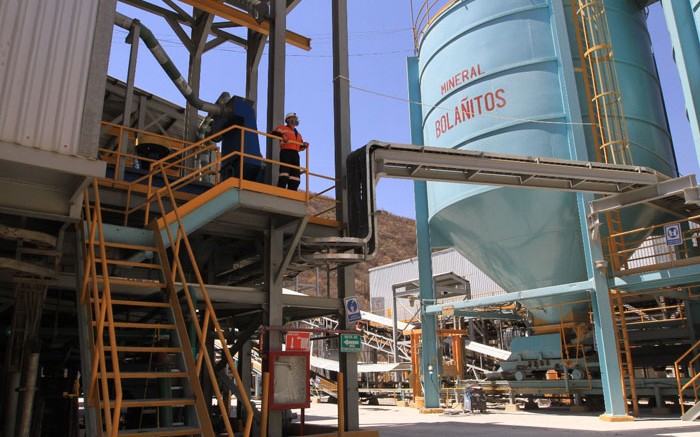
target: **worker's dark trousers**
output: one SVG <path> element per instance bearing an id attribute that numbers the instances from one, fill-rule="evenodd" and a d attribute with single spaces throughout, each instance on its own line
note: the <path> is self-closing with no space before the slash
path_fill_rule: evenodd
<path id="1" fill-rule="evenodd" d="M 280 172 L 277 187 L 286 188 L 292 190 L 297 190 L 300 184 L 300 169 L 298 168 L 300 164 L 300 157 L 298 151 L 287 149 L 280 149 L 280 160 L 282 164 L 288 164 L 296 167 L 289 167 L 284 165 L 280 165 Z"/>

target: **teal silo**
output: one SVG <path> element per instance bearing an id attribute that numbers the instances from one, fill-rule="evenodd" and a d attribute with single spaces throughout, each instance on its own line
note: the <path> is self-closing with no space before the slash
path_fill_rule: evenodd
<path id="1" fill-rule="evenodd" d="M 578 51 L 568 0 L 465 0 L 456 2 L 436 16 L 422 36 L 419 51 L 419 77 L 423 110 L 422 127 L 425 145 L 521 155 L 595 161 L 592 142 L 586 140 L 590 135 L 585 97 L 580 81 Z M 434 246 L 453 246 L 508 291 L 526 290 L 587 280 L 580 221 L 575 193 L 441 183 L 428 183 L 428 198 L 432 242 Z M 676 170 L 662 100 L 643 12 L 635 0 L 608 0 L 606 4 L 632 152 L 636 164 L 655 168 L 667 174 L 676 175 Z M 542 311 L 534 316 L 536 323 L 550 323 L 589 316 L 569 305 L 564 311 Z M 656 213 L 641 210 L 622 217 L 636 224 L 653 220 Z"/>

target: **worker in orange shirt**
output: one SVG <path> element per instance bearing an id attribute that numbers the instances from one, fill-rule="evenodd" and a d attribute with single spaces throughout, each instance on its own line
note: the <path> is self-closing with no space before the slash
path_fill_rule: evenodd
<path id="1" fill-rule="evenodd" d="M 308 146 L 308 142 L 304 142 L 302 136 L 296 128 L 299 124 L 299 120 L 296 112 L 291 112 L 285 115 L 285 125 L 281 125 L 275 128 L 272 133 L 281 137 L 280 146 L 280 160 L 282 164 L 287 164 L 290 166 L 281 165 L 277 187 L 286 188 L 296 191 L 300 184 L 300 157 L 299 152 L 306 150 Z"/>

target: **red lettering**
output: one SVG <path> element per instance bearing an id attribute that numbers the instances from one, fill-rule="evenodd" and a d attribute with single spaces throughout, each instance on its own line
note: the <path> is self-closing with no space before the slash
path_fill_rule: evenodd
<path id="1" fill-rule="evenodd" d="M 507 102 L 504 96 L 505 90 L 501 88 L 496 91 L 495 96 L 498 101 L 500 101 L 495 105 L 499 108 L 501 108 L 505 106 Z"/>
<path id="2" fill-rule="evenodd" d="M 495 98 L 494 93 L 490 92 L 484 95 L 484 100 L 486 111 L 490 112 L 494 110 L 495 108 Z"/>
<path id="3" fill-rule="evenodd" d="M 452 76 L 440 85 L 440 90 L 441 96 L 449 92 L 453 89 L 462 85 L 484 74 L 484 72 L 481 68 L 480 64 L 477 64 L 464 69 L 457 73 Z"/>
<path id="4" fill-rule="evenodd" d="M 461 100 L 461 105 L 462 119 L 465 120 L 469 120 L 471 117 L 471 113 L 469 109 L 468 103 L 468 97 L 465 97 L 465 98 Z"/>
<path id="5" fill-rule="evenodd" d="M 442 132 L 441 131 L 440 125 L 440 121 L 439 119 L 435 121 L 436 133 L 436 138 L 439 138 Z"/>
<path id="6" fill-rule="evenodd" d="M 477 111 L 476 114 L 480 115 L 482 114 L 481 101 L 482 97 L 483 99 L 483 95 L 478 95 L 480 96 L 476 96 L 474 99 L 476 102 L 477 107 Z"/>

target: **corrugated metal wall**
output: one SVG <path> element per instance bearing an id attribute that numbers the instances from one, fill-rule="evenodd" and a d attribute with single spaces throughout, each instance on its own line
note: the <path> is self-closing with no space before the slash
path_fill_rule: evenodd
<path id="1" fill-rule="evenodd" d="M 95 0 L 0 0 L 0 141 L 18 144 L 73 155 L 78 154 L 78 150 L 90 59 L 99 2 Z M 91 98 L 103 99 L 102 95 Z"/>
<path id="2" fill-rule="evenodd" d="M 392 285 L 407 282 L 418 278 L 418 262 L 417 257 L 369 270 L 370 292 L 370 304 L 372 313 L 386 317 L 391 317 L 392 293 Z M 434 276 L 445 273 L 454 273 L 465 278 L 470 281 L 472 299 L 504 293 L 505 291 L 486 275 L 453 248 L 433 253 L 432 259 L 433 271 Z M 401 298 L 397 300 L 397 315 L 400 320 L 407 321 L 415 316 L 418 321 L 420 305 L 417 300 L 411 305 L 407 299 Z M 462 300 L 464 297 L 452 297 L 444 300 Z"/>

